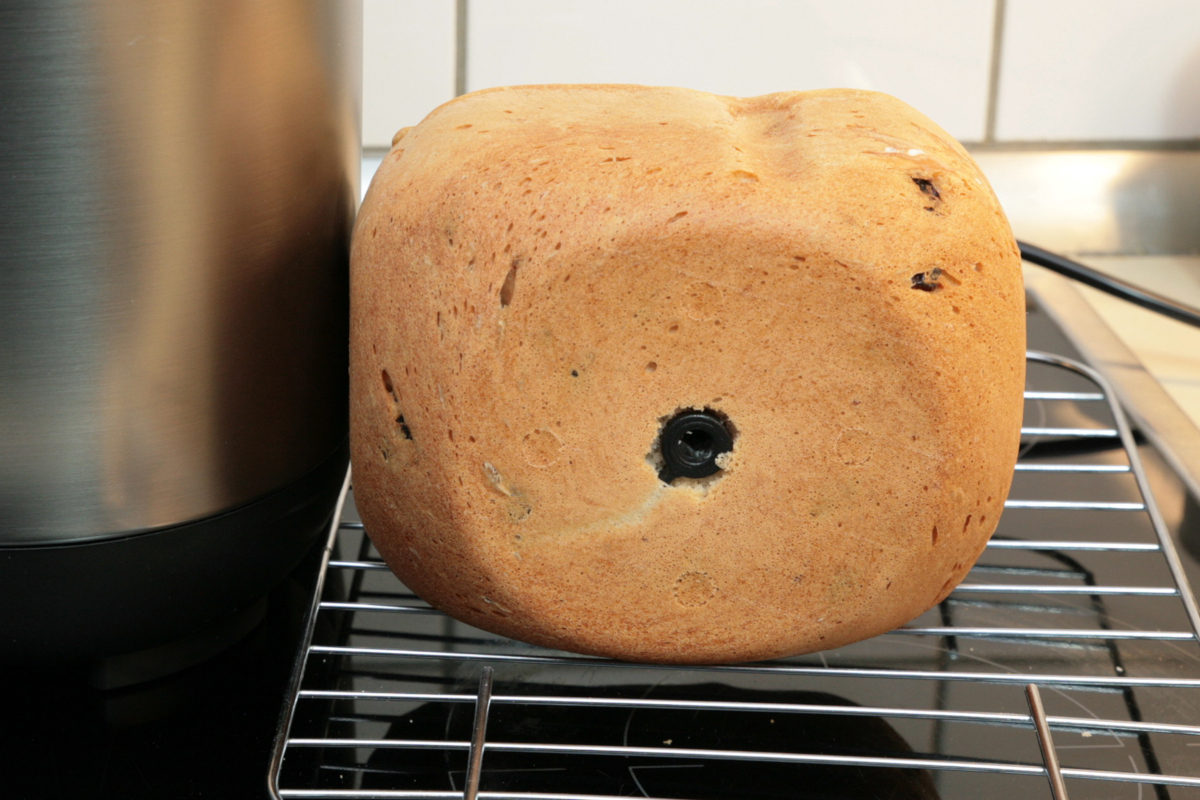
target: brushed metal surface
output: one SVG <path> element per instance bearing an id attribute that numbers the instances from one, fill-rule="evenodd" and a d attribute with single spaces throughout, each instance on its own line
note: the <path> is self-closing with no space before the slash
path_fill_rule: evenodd
<path id="1" fill-rule="evenodd" d="M 1022 147 L 1016 149 L 975 146 L 971 151 L 994 187 L 1018 238 L 1039 246 L 1074 255 L 1100 255 L 1187 254 L 1200 252 L 1200 149 L 1089 149 Z M 1026 286 L 1085 358 L 1112 382 L 1118 396 L 1141 430 L 1155 445 L 1193 493 L 1200 497 L 1200 431 L 1114 330 L 1097 314 L 1072 281 L 1032 265 L 1026 267 Z M 1156 285 L 1155 290 L 1174 297 L 1170 286 Z"/>
<path id="2" fill-rule="evenodd" d="M 100 538 L 197 519 L 251 501 L 306 473 L 337 447 L 346 431 L 347 254 L 350 230 L 358 199 L 362 3 L 358 0 L 5 0 L 0 12 L 0 545 L 35 544 Z"/>
<path id="3" fill-rule="evenodd" d="M 1058 324 L 1071 342 L 1089 362 L 1111 382 L 1117 396 L 1132 418 L 1136 426 L 1154 445 L 1193 495 L 1200 498 L 1200 432 L 1192 421 L 1117 334 L 1106 323 L 1080 293 L 1078 285 L 1066 278 L 1033 265 L 1025 267 L 1026 286 L 1033 298 Z"/>
<path id="4" fill-rule="evenodd" d="M 1009 218 L 1017 238 L 1054 251 L 1071 254 L 1177 254 L 1200 253 L 1200 150 L 1149 150 L 993 149 L 976 145 L 971 153 L 988 177 Z"/>

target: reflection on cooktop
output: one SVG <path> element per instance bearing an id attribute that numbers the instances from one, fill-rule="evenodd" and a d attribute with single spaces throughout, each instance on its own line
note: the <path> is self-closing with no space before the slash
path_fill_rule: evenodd
<path id="1" fill-rule="evenodd" d="M 288 579 L 269 595 L 262 621 L 235 644 L 210 659 L 170 675 L 114 689 L 98 688 L 95 668 L 0 668 L 0 797 L 4 800 L 160 800 L 164 798 L 205 798 L 261 800 L 266 796 L 264 773 L 269 759 L 280 708 L 322 549 L 318 543 Z"/>
<path id="2" fill-rule="evenodd" d="M 634 796 L 701 798 L 711 800 L 789 797 L 795 800 L 850 800 L 864 799 L 929 800 L 938 798 L 931 775 L 926 770 L 757 762 L 749 773 L 746 764 L 733 760 L 685 758 L 634 759 L 599 756 L 565 756 L 551 754 L 488 752 L 483 790 Z M 488 725 L 489 741 L 697 749 L 788 752 L 827 755 L 917 757 L 902 737 L 881 718 L 807 714 L 549 706 L 528 715 L 519 703 L 493 706 Z M 400 750 L 379 748 L 368 761 L 361 788 L 382 790 L 409 789 L 462 791 L 465 777 L 466 753 L 441 750 Z M 716 683 L 667 686 L 624 686 L 626 696 L 664 700 L 703 697 L 708 701 L 853 706 L 848 700 L 824 692 L 747 690 Z M 395 719 L 385 739 L 470 740 L 473 712 L 472 705 L 426 703 Z M 562 686 L 525 683 L 519 688 L 524 695 L 561 695 Z"/>

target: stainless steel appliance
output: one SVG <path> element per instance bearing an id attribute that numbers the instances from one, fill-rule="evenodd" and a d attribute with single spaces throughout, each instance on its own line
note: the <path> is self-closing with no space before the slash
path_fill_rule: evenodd
<path id="1" fill-rule="evenodd" d="M 296 563 L 331 510 L 345 463 L 348 240 L 358 197 L 362 3 L 343 0 L 16 0 L 0 7 L 0 468 L 0 660 L 94 658 L 148 648 L 243 614 Z"/>

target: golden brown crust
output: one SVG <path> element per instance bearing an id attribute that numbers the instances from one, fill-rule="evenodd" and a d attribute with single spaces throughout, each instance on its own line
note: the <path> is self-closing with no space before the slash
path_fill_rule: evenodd
<path id="1" fill-rule="evenodd" d="M 761 659 L 833 647 L 890 630 L 920 614 L 954 588 L 980 553 L 1000 516 L 1018 446 L 1024 373 L 1024 313 L 1019 254 L 991 188 L 961 146 L 928 119 L 887 95 L 843 89 L 734 99 L 685 90 L 624 86 L 547 86 L 494 89 L 457 98 L 400 136 L 378 172 L 359 215 L 352 253 L 352 439 L 356 496 L 375 544 L 402 580 L 437 607 L 478 627 L 547 646 L 636 660 L 715 662 Z M 708 407 L 727 415 L 737 432 L 728 468 L 704 482 L 664 485 L 648 459 L 663 420 L 679 409 Z"/>

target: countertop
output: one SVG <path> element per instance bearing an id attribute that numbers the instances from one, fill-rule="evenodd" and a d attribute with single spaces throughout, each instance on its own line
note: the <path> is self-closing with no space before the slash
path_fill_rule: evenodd
<path id="1" fill-rule="evenodd" d="M 1089 287 L 1079 287 L 1089 304 L 1118 335 L 1198 428 L 1200 426 L 1200 329 L 1139 307 Z M 1200 309 L 1200 256 L 1085 256 L 1075 257 L 1087 265 Z"/>
<path id="2" fill-rule="evenodd" d="M 1044 145 L 976 148 L 973 153 L 997 193 L 1018 239 L 1064 255 L 1185 303 L 1200 307 L 1200 174 L 1200 149 L 1094 149 Z M 1196 497 L 1200 495 L 1200 330 L 1132 305 L 1028 264 L 1025 279 L 1032 296 L 1060 325 L 1073 345 L 1113 383 L 1116 392 L 1143 434 L 1154 443 Z"/>

